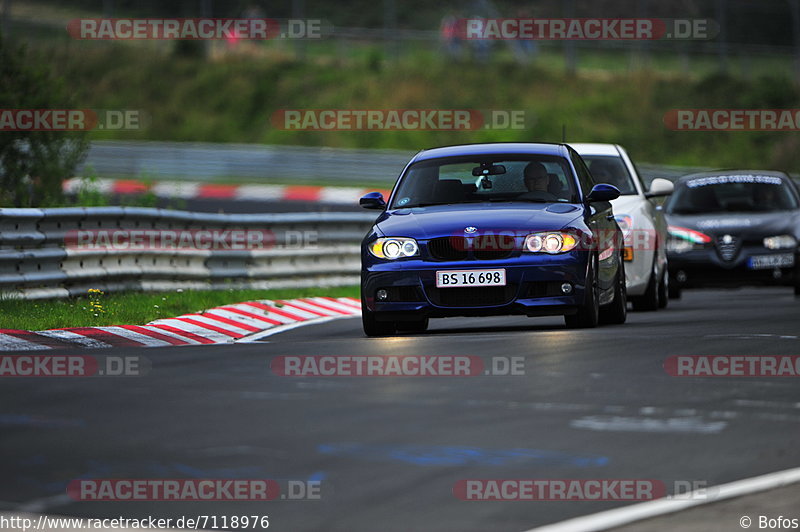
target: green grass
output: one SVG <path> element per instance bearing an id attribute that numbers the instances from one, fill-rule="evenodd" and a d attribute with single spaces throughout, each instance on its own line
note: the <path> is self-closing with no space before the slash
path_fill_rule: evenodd
<path id="1" fill-rule="evenodd" d="M 85 297 L 66 299 L 29 301 L 10 299 L 0 299 L 0 329 L 40 330 L 56 328 L 119 325 L 141 325 L 160 318 L 174 317 L 182 314 L 199 312 L 213 307 L 246 301 L 269 299 L 285 299 L 316 296 L 345 297 L 359 297 L 359 288 L 355 286 L 342 287 L 260 290 L 195 291 L 148 293 L 128 293 L 98 294 L 91 298 Z"/>

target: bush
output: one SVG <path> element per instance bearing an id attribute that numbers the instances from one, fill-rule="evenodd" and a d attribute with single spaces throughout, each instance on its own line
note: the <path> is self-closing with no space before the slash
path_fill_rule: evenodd
<path id="1" fill-rule="evenodd" d="M 88 148 L 87 132 L 35 131 L 3 131 L 0 135 L 0 206 L 26 207 L 51 205 L 60 202 L 62 195 L 62 181 L 72 175 L 77 164 L 81 162 Z M 37 61 L 30 57 L 22 47 L 15 47 L 0 37 L 0 110 L 25 109 L 75 109 L 74 103 L 64 87 L 63 81 L 56 78 L 46 69 L 36 65 L 49 63 L 45 61 Z"/>

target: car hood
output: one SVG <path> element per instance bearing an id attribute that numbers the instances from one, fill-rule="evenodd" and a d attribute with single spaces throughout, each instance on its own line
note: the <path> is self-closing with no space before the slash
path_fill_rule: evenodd
<path id="1" fill-rule="evenodd" d="M 687 215 L 667 214 L 667 220 L 669 224 L 699 231 L 712 237 L 728 234 L 745 238 L 750 237 L 758 237 L 788 234 L 799 236 L 800 230 L 800 218 L 797 211 L 782 211 L 766 213 L 720 213 L 701 215 Z"/>
<path id="2" fill-rule="evenodd" d="M 425 239 L 464 233 L 465 227 L 475 227 L 478 233 L 487 234 L 503 231 L 532 231 L 559 230 L 582 215 L 581 207 L 571 204 L 508 203 L 510 204 L 496 204 L 443 205 L 387 211 L 376 221 L 376 227 L 384 236 L 406 236 L 421 239 Z"/>

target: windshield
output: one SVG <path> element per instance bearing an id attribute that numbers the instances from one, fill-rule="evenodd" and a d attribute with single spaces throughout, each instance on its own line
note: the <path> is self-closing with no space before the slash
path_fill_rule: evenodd
<path id="1" fill-rule="evenodd" d="M 765 212 L 797 209 L 797 201 L 791 190 L 780 178 L 772 176 L 737 175 L 703 177 L 687 181 L 675 191 L 667 207 L 667 212 L 673 214 L 690 214 L 732 212 Z"/>
<path id="2" fill-rule="evenodd" d="M 402 180 L 390 208 L 407 208 L 433 205 L 490 202 L 575 202 L 576 192 L 572 171 L 566 159 L 558 156 L 530 155 L 501 156 L 475 156 L 435 159 L 416 163 L 409 168 Z"/>
<path id="3" fill-rule="evenodd" d="M 637 192 L 633 179 L 623 161 L 620 157 L 610 156 L 583 155 L 581 156 L 586 163 L 594 179 L 594 183 L 601 183 L 610 184 L 618 188 L 622 195 L 635 195 Z"/>

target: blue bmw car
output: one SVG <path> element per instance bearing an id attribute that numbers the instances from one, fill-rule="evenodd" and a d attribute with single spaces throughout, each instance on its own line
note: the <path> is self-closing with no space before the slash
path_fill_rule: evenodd
<path id="1" fill-rule="evenodd" d="M 427 330 L 430 318 L 461 316 L 518 315 L 536 316 L 563 315 L 568 328 L 595 327 L 599 323 L 625 323 L 627 308 L 622 252 L 623 237 L 613 215 L 610 201 L 619 197 L 619 191 L 609 184 L 595 183 L 582 158 L 567 144 L 523 143 L 496 143 L 444 147 L 421 151 L 407 164 L 387 201 L 377 191 L 360 198 L 361 207 L 383 211 L 362 242 L 362 272 L 361 293 L 363 328 L 368 337 Z"/>

